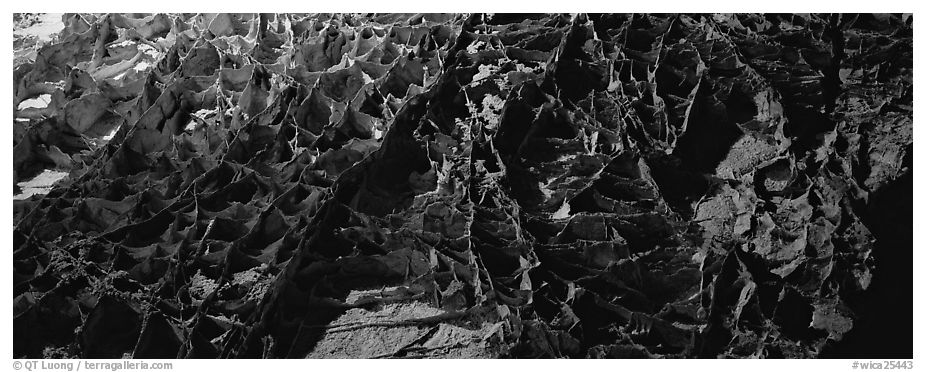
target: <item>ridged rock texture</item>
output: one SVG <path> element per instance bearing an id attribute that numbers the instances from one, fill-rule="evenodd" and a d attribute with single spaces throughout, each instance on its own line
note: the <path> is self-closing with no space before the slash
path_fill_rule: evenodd
<path id="1" fill-rule="evenodd" d="M 14 69 L 14 108 L 25 99 L 48 93 L 49 107 L 19 110 L 13 163 L 17 183 L 49 167 L 67 167 L 71 173 L 48 193 L 14 203 L 14 357 L 199 358 L 451 357 L 456 358 L 807 358 L 846 355 L 912 357 L 912 267 L 912 15 L 833 14 L 801 15 L 493 14 L 65 14 L 63 32 Z"/>

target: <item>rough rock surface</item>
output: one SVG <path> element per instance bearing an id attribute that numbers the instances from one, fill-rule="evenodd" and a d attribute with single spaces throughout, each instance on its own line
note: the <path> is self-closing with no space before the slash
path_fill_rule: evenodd
<path id="1" fill-rule="evenodd" d="M 398 357 L 495 358 L 751 358 L 912 355 L 912 259 L 912 15 L 737 15 L 170 14 L 66 14 L 56 40 L 18 54 L 14 73 L 15 183 L 50 169 L 69 169 L 69 176 L 46 194 L 14 202 L 14 356 L 19 357 L 253 358 Z M 21 102 L 47 94 L 46 107 L 22 107 Z"/>

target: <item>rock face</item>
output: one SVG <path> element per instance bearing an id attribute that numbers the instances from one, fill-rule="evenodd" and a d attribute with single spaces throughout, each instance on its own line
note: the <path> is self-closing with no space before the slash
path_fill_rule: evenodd
<path id="1" fill-rule="evenodd" d="M 14 71 L 15 103 L 46 93 L 52 101 L 17 137 L 13 169 L 22 179 L 54 159 L 71 158 L 70 176 L 47 194 L 14 203 L 14 353 L 16 357 L 256 358 L 389 357 L 644 358 L 804 358 L 846 355 L 912 357 L 912 222 L 912 43 L 912 15 L 518 15 L 384 14 L 363 15 L 229 14 L 165 15 L 67 15 L 62 33 Z"/>

